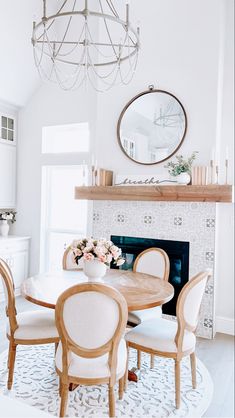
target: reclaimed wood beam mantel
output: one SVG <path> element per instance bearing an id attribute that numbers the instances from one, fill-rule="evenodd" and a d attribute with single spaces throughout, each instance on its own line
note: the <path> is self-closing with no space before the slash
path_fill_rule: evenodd
<path id="1" fill-rule="evenodd" d="M 213 202 L 230 203 L 232 202 L 233 186 L 229 185 L 216 185 L 196 186 L 169 185 L 165 186 L 108 186 L 102 187 L 98 186 L 86 187 L 75 187 L 75 199 L 86 200 L 105 200 L 110 201 L 114 200 L 119 201 L 152 201 L 197 202 Z"/>

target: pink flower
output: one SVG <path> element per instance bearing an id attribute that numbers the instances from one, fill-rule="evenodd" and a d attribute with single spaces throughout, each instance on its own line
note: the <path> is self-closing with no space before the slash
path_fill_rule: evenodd
<path id="1" fill-rule="evenodd" d="M 111 246 L 110 250 L 114 258 L 115 259 L 116 259 L 121 255 L 121 251 L 117 246 L 113 245 L 114 246 Z"/>
<path id="2" fill-rule="evenodd" d="M 105 255 L 101 255 L 97 258 L 102 262 L 105 263 L 107 260 Z"/>
<path id="3" fill-rule="evenodd" d="M 113 258 L 111 254 L 108 254 L 106 257 L 106 261 L 107 263 L 111 263 L 112 259 Z"/>
<path id="4" fill-rule="evenodd" d="M 94 249 L 94 253 L 99 257 L 99 256 L 107 254 L 107 249 L 103 246 L 98 246 Z"/>
<path id="5" fill-rule="evenodd" d="M 90 261 L 94 259 L 94 255 L 90 253 L 85 253 L 83 257 L 85 259 L 83 260 Z"/>

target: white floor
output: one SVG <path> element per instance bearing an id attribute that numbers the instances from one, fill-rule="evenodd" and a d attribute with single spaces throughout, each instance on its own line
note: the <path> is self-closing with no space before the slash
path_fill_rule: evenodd
<path id="1" fill-rule="evenodd" d="M 230 336 L 222 334 L 217 334 L 215 340 L 209 340 L 198 338 L 197 349 L 197 356 L 201 359 L 208 369 L 214 382 L 214 394 L 212 403 L 208 410 L 204 416 L 208 418 L 219 417 L 228 418 L 234 418 L 234 338 Z M 0 353 L 8 347 L 8 342 L 5 336 L 5 324 L 6 326 L 5 309 L 4 304 L 0 302 Z M 41 309 L 19 297 L 17 300 L 17 308 L 18 312 L 26 310 Z"/>

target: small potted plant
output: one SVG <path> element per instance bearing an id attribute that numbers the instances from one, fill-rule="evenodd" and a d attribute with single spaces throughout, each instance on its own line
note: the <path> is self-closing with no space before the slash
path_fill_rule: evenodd
<path id="1" fill-rule="evenodd" d="M 1 220 L 0 227 L 0 235 L 4 236 L 4 237 L 8 236 L 9 230 L 9 226 L 8 222 L 9 220 L 12 224 L 13 223 L 16 221 L 16 212 L 14 211 L 6 211 L 0 213 L 0 222 Z"/>
<path id="2" fill-rule="evenodd" d="M 180 184 L 189 184 L 191 180 L 191 171 L 193 163 L 196 158 L 197 151 L 194 151 L 191 156 L 187 159 L 186 159 L 181 155 L 176 155 L 176 161 L 174 162 L 172 161 L 168 162 L 166 166 L 163 166 L 168 169 L 169 174 L 174 177 L 176 177 L 177 182 Z"/>
<path id="3" fill-rule="evenodd" d="M 120 266 L 125 263 L 125 259 L 121 256 L 122 252 L 120 248 L 116 247 L 113 242 L 105 239 L 100 239 L 96 240 L 92 238 L 85 238 L 85 239 L 74 241 L 71 246 L 71 250 L 73 251 L 75 261 L 78 265 L 79 260 L 83 260 L 84 270 L 85 274 L 89 279 L 99 281 L 105 275 L 107 267 L 113 259 L 115 265 Z"/>

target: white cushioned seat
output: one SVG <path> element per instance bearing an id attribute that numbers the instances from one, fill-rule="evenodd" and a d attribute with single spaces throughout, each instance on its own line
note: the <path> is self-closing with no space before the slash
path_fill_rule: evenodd
<path id="1" fill-rule="evenodd" d="M 109 354 L 108 353 L 102 356 L 95 358 L 83 358 L 79 356 L 72 352 L 69 352 L 69 361 L 68 374 L 70 377 L 91 378 L 93 379 L 98 378 L 110 377 L 110 371 L 108 363 Z M 117 380 L 124 375 L 126 368 L 127 354 L 126 341 L 122 338 L 119 344 L 118 350 L 117 363 Z M 56 357 L 55 361 L 57 369 L 62 372 L 62 346 L 60 342 L 56 352 Z"/>
<path id="2" fill-rule="evenodd" d="M 55 325 L 55 312 L 52 310 L 43 310 L 41 311 L 29 311 L 17 314 L 17 322 L 19 327 L 15 330 L 14 337 L 16 339 L 28 340 L 41 339 L 58 338 L 59 337 L 57 329 Z M 9 326 L 7 326 L 7 335 L 10 335 Z"/>
<path id="3" fill-rule="evenodd" d="M 169 353 L 173 352 L 174 353 L 178 351 L 174 340 L 177 332 L 178 324 L 177 322 L 161 318 L 152 320 L 148 320 L 134 328 L 129 332 L 125 336 L 126 341 L 157 351 Z M 183 343 L 183 351 L 187 351 L 195 348 L 196 340 L 195 334 L 186 330 L 185 329 L 185 333 Z"/>
<path id="4" fill-rule="evenodd" d="M 132 311 L 128 313 L 128 321 L 133 324 L 138 325 L 147 320 L 161 318 L 162 316 L 162 308 L 159 306 L 156 307 L 143 310 L 140 310 Z"/>

